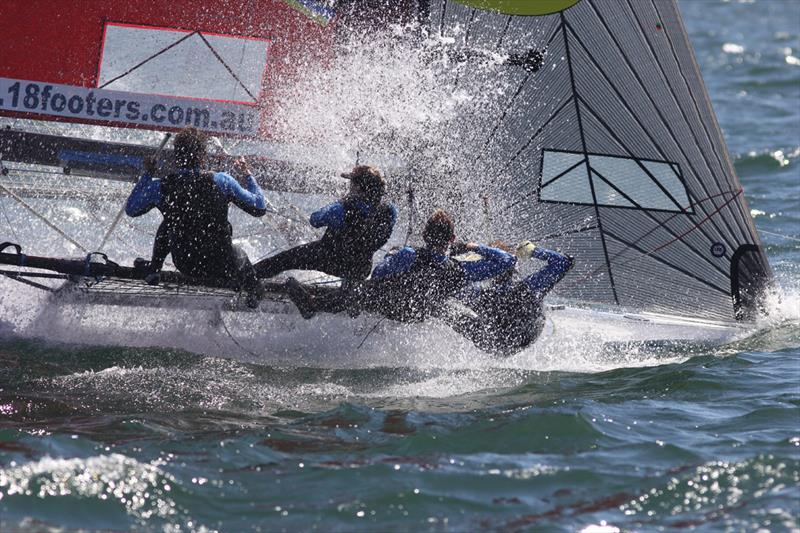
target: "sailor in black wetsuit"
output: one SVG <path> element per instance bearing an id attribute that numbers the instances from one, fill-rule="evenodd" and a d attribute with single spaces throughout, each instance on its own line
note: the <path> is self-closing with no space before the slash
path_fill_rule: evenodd
<path id="1" fill-rule="evenodd" d="M 543 298 L 565 275 L 573 265 L 573 259 L 561 253 L 535 246 L 528 240 L 517 248 L 516 254 L 519 259 L 535 258 L 547 262 L 545 266 L 538 271 L 518 281 L 513 281 L 514 268 L 492 280 L 491 286 L 483 288 L 476 284 L 460 295 L 459 299 L 475 313 L 463 313 L 451 308 L 449 313 L 444 313 L 445 321 L 457 332 L 471 340 L 478 348 L 492 354 L 504 356 L 512 355 L 526 348 L 537 339 L 544 325 Z"/>
<path id="2" fill-rule="evenodd" d="M 371 279 L 352 287 L 335 290 L 323 290 L 312 296 L 294 279 L 290 279 L 286 286 L 288 294 L 306 319 L 318 312 L 334 313 L 348 311 L 352 315 L 362 311 L 380 314 L 389 319 L 406 322 L 421 322 L 430 317 L 439 315 L 448 298 L 454 297 L 471 283 L 487 279 L 511 269 L 515 263 L 514 256 L 500 249 L 475 244 L 470 249 L 481 256 L 480 260 L 461 263 L 447 257 L 447 251 L 455 236 L 453 220 L 444 210 L 436 210 L 427 223 L 423 234 L 424 248 L 406 247 L 386 256 L 374 269 Z"/>
<path id="3" fill-rule="evenodd" d="M 161 179 L 154 179 L 154 163 L 150 161 L 127 201 L 126 212 L 131 217 L 141 216 L 156 206 L 165 218 L 157 233 L 150 270 L 156 276 L 167 254 L 171 253 L 175 265 L 182 274 L 206 283 L 246 290 L 251 294 L 248 303 L 256 306 L 261 292 L 253 267 L 243 250 L 232 244 L 232 229 L 228 219 L 228 204 L 232 203 L 252 216 L 259 217 L 266 213 L 266 201 L 262 192 L 243 160 L 237 161 L 235 168 L 238 173 L 245 175 L 247 189 L 243 188 L 232 176 L 221 172 L 216 173 L 200 171 L 206 155 L 206 135 L 194 128 L 186 128 L 176 135 L 174 143 L 175 171 Z"/>
<path id="4" fill-rule="evenodd" d="M 311 225 L 317 228 L 326 227 L 326 231 L 320 240 L 295 247 L 258 262 L 255 266 L 259 278 L 270 278 L 286 270 L 315 270 L 350 281 L 366 279 L 371 272 L 373 256 L 390 238 L 397 216 L 396 207 L 382 199 L 386 191 L 385 181 L 378 169 L 368 166 L 357 166 L 350 172 L 341 175 L 350 180 L 350 192 L 344 198 L 313 213 L 310 218 Z"/>

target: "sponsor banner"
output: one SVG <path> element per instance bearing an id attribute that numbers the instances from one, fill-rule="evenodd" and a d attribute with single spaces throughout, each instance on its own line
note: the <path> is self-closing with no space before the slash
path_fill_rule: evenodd
<path id="1" fill-rule="evenodd" d="M 0 78 L 0 116 L 5 112 L 26 113 L 66 118 L 94 123 L 107 122 L 111 125 L 128 124 L 151 129 L 172 129 L 193 126 L 208 132 L 221 135 L 256 136 L 259 126 L 259 110 L 257 106 L 226 102 L 191 99 L 48 83 L 5 78 Z"/>

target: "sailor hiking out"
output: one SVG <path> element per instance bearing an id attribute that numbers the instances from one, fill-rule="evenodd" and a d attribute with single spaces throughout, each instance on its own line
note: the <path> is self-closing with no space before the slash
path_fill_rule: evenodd
<path id="1" fill-rule="evenodd" d="M 287 292 L 306 319 L 318 312 L 336 313 L 346 311 L 355 316 L 362 311 L 376 313 L 390 319 L 405 322 L 421 322 L 430 317 L 439 315 L 447 300 L 465 289 L 469 283 L 484 280 L 498 275 L 514 267 L 515 258 L 505 251 L 487 246 L 474 245 L 470 248 L 482 258 L 476 261 L 461 263 L 450 258 L 446 252 L 455 238 L 453 219 L 444 210 L 436 210 L 428 221 L 423 232 L 424 248 L 406 247 L 389 254 L 375 267 L 371 279 L 353 286 L 319 292 L 312 296 L 293 278 L 286 282 Z"/>
<path id="2" fill-rule="evenodd" d="M 459 312 L 454 306 L 443 314 L 444 319 L 456 332 L 471 340 L 479 349 L 495 355 L 509 356 L 531 345 L 541 333 L 544 323 L 544 316 L 542 302 L 547 293 L 563 278 L 573 265 L 573 259 L 561 253 L 536 246 L 529 241 L 525 241 L 516 249 L 516 255 L 519 260 L 534 258 L 546 262 L 545 266 L 536 272 L 518 281 L 514 281 L 515 267 L 492 279 L 490 287 L 473 284 L 458 297 L 472 312 Z"/>
<path id="3" fill-rule="evenodd" d="M 397 211 L 394 205 L 384 200 L 386 189 L 386 182 L 379 170 L 373 167 L 361 165 L 341 176 L 350 180 L 350 191 L 345 197 L 313 213 L 310 218 L 310 224 L 316 228 L 327 227 L 324 235 L 318 240 L 295 247 L 258 262 L 255 266 L 259 278 L 269 278 L 287 270 L 315 270 L 350 281 L 366 279 L 371 274 L 373 256 L 390 238 L 397 216 Z"/>
<path id="4" fill-rule="evenodd" d="M 149 264 L 140 262 L 139 266 L 150 270 L 149 281 L 157 283 L 157 276 L 167 255 L 171 253 L 174 264 L 183 275 L 220 285 L 245 290 L 249 293 L 248 304 L 257 306 L 261 291 L 253 267 L 244 251 L 232 244 L 232 228 L 228 220 L 228 204 L 232 203 L 254 217 L 263 216 L 267 211 L 265 197 L 245 162 L 239 159 L 235 166 L 236 173 L 246 182 L 246 189 L 230 175 L 223 172 L 210 172 L 202 170 L 206 154 L 206 134 L 190 126 L 177 134 L 174 143 L 174 170 L 162 179 L 155 179 L 155 161 L 146 162 L 145 173 L 141 176 L 126 202 L 126 213 L 132 217 L 142 216 L 156 206 L 164 217 L 155 240 L 152 259 Z"/>

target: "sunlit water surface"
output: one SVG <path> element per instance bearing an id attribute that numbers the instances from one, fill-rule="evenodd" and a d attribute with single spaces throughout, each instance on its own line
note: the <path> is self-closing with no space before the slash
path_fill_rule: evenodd
<path id="1" fill-rule="evenodd" d="M 800 238 L 800 8 L 779 0 L 742 2 L 684 0 L 680 5 L 758 228 L 784 292 L 760 334 L 714 351 L 686 349 L 647 358 L 638 353 L 620 353 L 612 359 L 595 359 L 589 346 L 569 346 L 516 366 L 450 351 L 438 345 L 426 364 L 418 353 L 394 364 L 367 351 L 363 357 L 381 364 L 361 364 L 359 352 L 329 368 L 253 363 L 230 339 L 210 339 L 196 350 L 115 347 L 113 331 L 87 345 L 58 341 L 40 316 L 35 338 L 18 333 L 9 314 L 30 304 L 31 295 L 3 282 L 0 348 L 0 528 L 176 531 L 427 530 L 647 531 L 665 529 L 797 531 L 800 512 L 800 245 L 779 235 Z M 179 337 L 205 329 L 204 321 L 184 318 L 157 334 Z M 14 224 L 16 232 L 37 231 L 34 225 Z M 65 204 L 77 219 L 91 215 Z"/>

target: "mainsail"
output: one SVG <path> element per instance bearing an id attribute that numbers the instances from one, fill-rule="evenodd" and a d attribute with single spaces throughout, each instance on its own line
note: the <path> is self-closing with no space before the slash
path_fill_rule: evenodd
<path id="1" fill-rule="evenodd" d="M 550 14 L 515 14 L 539 3 L 435 0 L 423 3 L 431 30 L 465 48 L 479 48 L 500 55 L 540 53 L 544 59 L 539 68 L 507 71 L 506 79 L 513 90 L 491 110 L 495 117 L 485 126 L 485 143 L 474 159 L 490 184 L 491 195 L 508 213 L 502 230 L 510 239 L 537 238 L 544 244 L 564 250 L 577 258 L 575 270 L 556 288 L 559 296 L 629 308 L 721 320 L 753 318 L 758 295 L 771 273 L 674 0 L 591 0 L 548 2 Z M 466 73 L 461 83 L 483 86 L 487 92 L 497 79 L 478 70 Z"/>
<path id="2" fill-rule="evenodd" d="M 12 0 L 0 4 L 0 17 L 13 22 L 4 31 L 0 69 L 0 115 L 162 130 L 192 125 L 219 135 L 253 136 L 262 133 L 262 116 L 270 112 L 276 88 L 288 81 L 301 66 L 308 68 L 329 52 L 333 33 L 328 23 L 333 13 L 320 2 L 265 0 L 257 3 L 238 0 L 212 0 L 201 2 L 123 2 L 104 0 L 87 3 L 67 3 L 56 6 L 53 2 Z"/>

